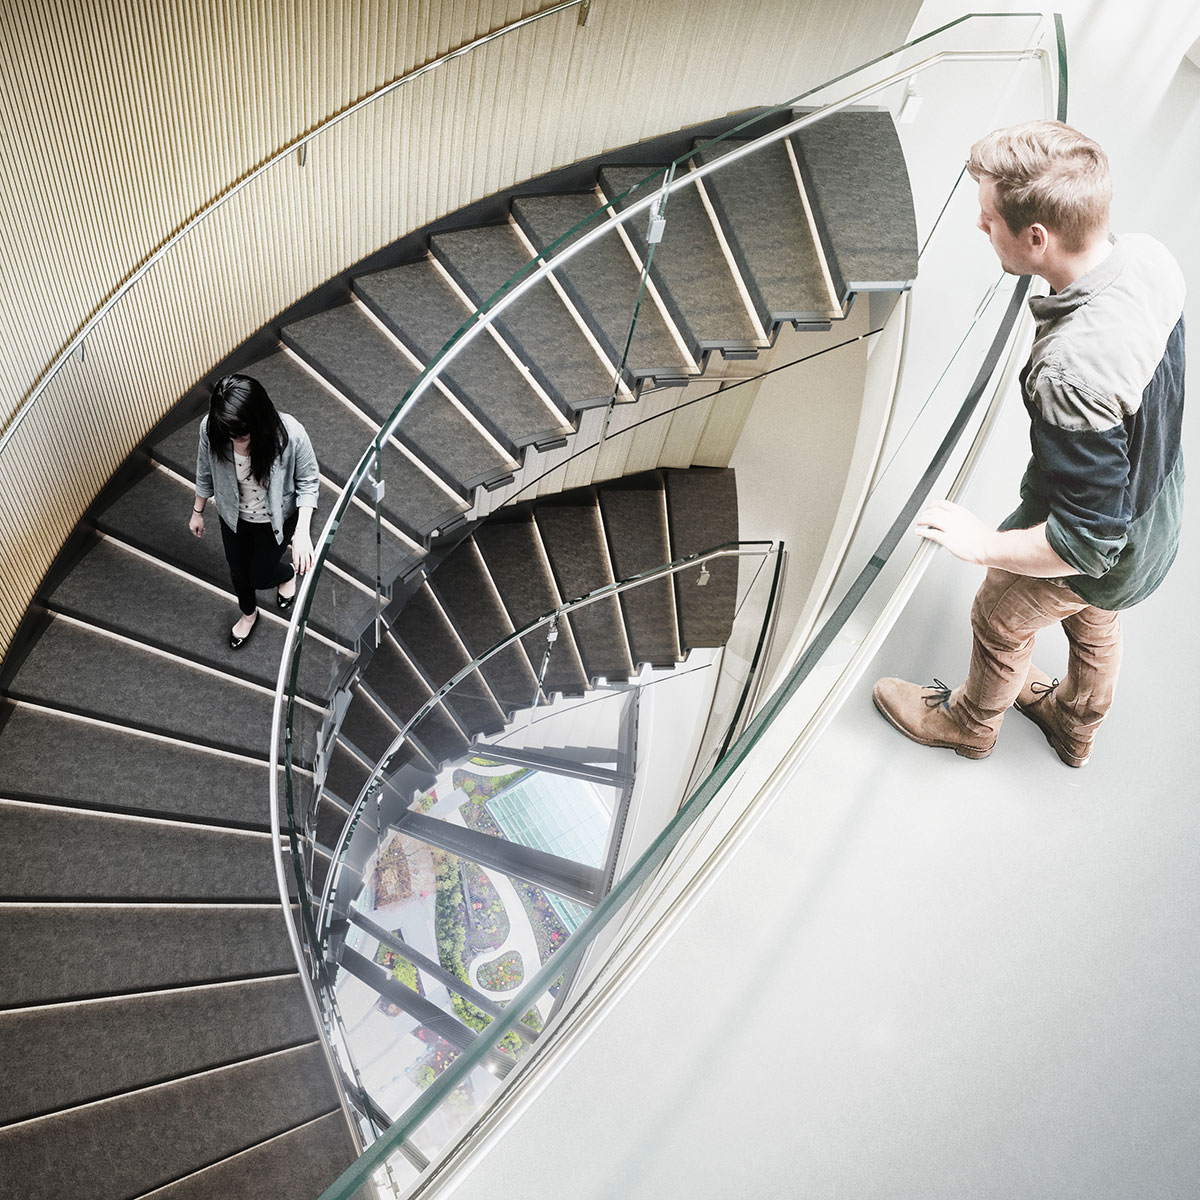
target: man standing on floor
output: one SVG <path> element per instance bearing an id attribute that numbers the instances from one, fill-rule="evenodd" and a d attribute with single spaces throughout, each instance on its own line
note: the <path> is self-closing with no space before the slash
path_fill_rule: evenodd
<path id="1" fill-rule="evenodd" d="M 1020 487 L 1021 506 L 995 531 L 964 509 L 945 500 L 929 504 L 917 519 L 917 533 L 946 547 L 957 558 L 989 568 L 970 613 L 974 638 L 968 678 L 959 688 L 925 687 L 892 678 L 879 680 L 873 694 L 876 707 L 893 726 L 921 745 L 951 748 L 970 759 L 988 756 L 1010 704 L 1036 723 L 1064 764 L 1081 768 L 1090 756 L 1095 733 L 1111 704 L 1121 657 L 1119 611 L 1147 597 L 1164 578 L 1178 548 L 1184 472 L 1180 441 L 1184 394 L 1184 283 L 1179 267 L 1163 246 L 1145 235 L 1109 236 L 1110 179 L 1106 155 L 1096 143 L 1060 122 L 1039 121 L 993 132 L 973 145 L 967 170 L 979 185 L 979 223 L 1008 274 L 1041 276 L 1052 289 L 1048 296 L 1030 298 L 1037 334 L 1020 382 L 1030 419 L 1032 455 Z M 1031 663 L 1036 631 L 1060 621 L 1069 643 L 1069 663 L 1062 681 L 1052 680 Z"/>

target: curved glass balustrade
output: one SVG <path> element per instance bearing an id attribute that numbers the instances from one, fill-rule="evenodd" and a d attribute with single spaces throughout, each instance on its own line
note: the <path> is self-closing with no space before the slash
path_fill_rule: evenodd
<path id="1" fill-rule="evenodd" d="M 967 18 L 768 112 L 652 171 L 635 162 L 601 175 L 599 195 L 519 198 L 503 241 L 480 250 L 465 232 L 433 246 L 441 273 L 476 311 L 415 377 L 362 458 L 328 525 L 317 572 L 306 582 L 276 704 L 292 868 L 306 937 L 300 955 L 319 984 L 324 1018 L 371 1148 L 326 1197 L 406 1191 L 447 1159 L 490 1105 L 537 1065 L 540 1051 L 571 1031 L 690 889 L 699 869 L 721 859 L 753 805 L 763 764 L 803 752 L 908 593 L 932 549 L 904 536 L 928 493 L 956 494 L 985 438 L 997 396 L 1015 366 L 1026 284 L 1004 276 L 974 227 L 975 190 L 963 166 L 968 145 L 986 129 L 1065 111 L 1065 72 L 1058 28 L 1034 14 Z M 372 507 L 383 546 L 390 482 L 403 477 L 406 430 L 437 391 L 463 389 L 472 345 L 530 346 L 551 310 L 578 323 L 592 377 L 572 434 L 554 362 L 522 362 L 550 423 L 520 446 L 478 423 L 493 456 L 487 488 L 439 513 L 433 545 L 508 502 L 636 470 L 653 431 L 700 407 L 709 421 L 737 389 L 761 392 L 768 377 L 811 379 L 816 360 L 849 385 L 859 415 L 842 496 L 831 496 L 824 548 L 786 580 L 783 624 L 758 667 L 775 685 L 764 704 L 747 704 L 742 680 L 700 749 L 674 736 L 672 801 L 657 811 L 596 789 L 613 783 L 635 696 L 662 683 L 590 684 L 582 701 L 544 687 L 506 696 L 477 659 L 451 680 L 430 680 L 436 692 L 377 762 L 327 863 L 311 837 L 311 801 L 294 766 L 316 756 L 290 717 L 304 636 L 341 518 L 354 497 Z M 843 114 L 882 113 L 899 138 L 905 172 L 893 184 L 911 193 L 917 252 L 911 275 L 872 279 L 851 252 L 829 252 L 829 229 L 844 219 L 861 246 L 887 230 L 888 213 L 844 212 L 814 177 L 823 141 L 804 137 Z M 743 266 L 757 239 L 770 246 L 776 214 L 742 203 L 789 171 L 798 181 L 816 260 L 776 238 L 783 295 Z M 568 759 L 513 732 L 552 723 L 582 704 L 609 714 L 613 758 Z M 380 551 L 372 643 L 386 640 L 387 613 L 405 591 L 403 574 L 389 574 Z M 446 728 L 477 728 L 479 706 L 492 706 L 494 730 L 456 747 Z M 795 447 L 782 460 L 803 471 L 806 430 L 783 421 L 777 436 Z M 704 259 L 698 237 L 712 235 L 728 276 L 685 268 Z M 508 640 L 529 642 L 562 617 L 550 612 Z M 613 834 L 621 812 L 639 825 L 624 843 Z M 871 161 L 858 164 L 870 194 Z M 460 939 L 474 938 L 467 965 Z"/>
<path id="2" fill-rule="evenodd" d="M 319 997 L 344 1070 L 364 1114 L 379 1123 L 398 1119 L 505 1011 L 512 994 L 540 967 L 563 959 L 579 928 L 680 805 L 691 764 L 707 770 L 736 731 L 758 666 L 778 587 L 782 554 L 768 542 L 721 545 L 597 590 L 526 625 L 473 661 L 427 700 L 399 732 L 363 787 L 334 849 L 321 895 L 314 898 Z M 632 679 L 602 679 L 576 694 L 548 688 L 572 672 L 590 620 L 597 626 L 643 597 L 652 604 L 655 592 L 709 632 L 678 664 L 643 667 Z M 405 1148 L 411 1158 L 431 1157 L 536 1043 L 541 1031 L 576 993 L 576 970 L 564 967 L 444 1112 Z M 504 690 L 506 660 L 518 656 L 537 665 L 532 688 Z M 479 730 L 468 744 L 464 730 Z"/>

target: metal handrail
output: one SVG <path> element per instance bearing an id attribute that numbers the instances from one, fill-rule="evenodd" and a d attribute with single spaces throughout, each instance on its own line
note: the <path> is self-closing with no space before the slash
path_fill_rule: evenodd
<path id="1" fill-rule="evenodd" d="M 573 7 L 588 6 L 591 0 L 562 0 L 549 8 L 519 19 L 470 41 L 371 91 L 278 150 L 199 210 L 179 229 L 164 241 L 132 272 L 126 277 L 77 332 L 46 369 L 0 435 L 0 454 L 47 387 L 105 317 L 156 263 L 229 201 L 279 162 L 303 148 L 334 126 L 403 86 L 438 68 L 507 34 Z"/>

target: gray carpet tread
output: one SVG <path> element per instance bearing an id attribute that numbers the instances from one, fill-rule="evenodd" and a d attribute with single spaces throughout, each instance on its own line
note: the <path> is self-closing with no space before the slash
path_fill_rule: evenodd
<path id="1" fill-rule="evenodd" d="M 422 587 L 412 595 L 392 626 L 392 633 L 405 648 L 410 658 L 420 669 L 433 690 L 439 689 L 472 661 L 429 587 Z M 504 724 L 504 718 L 479 672 L 474 672 L 461 681 L 443 701 L 470 736 L 500 731 Z"/>
<path id="2" fill-rule="evenodd" d="M 570 433 L 573 425 L 544 403 L 489 333 L 479 334 L 447 367 L 443 377 L 451 389 L 501 442 L 516 448 Z M 425 363 L 429 365 L 472 314 L 429 259 L 355 279 L 354 289 L 383 322 Z"/>
<path id="3" fill-rule="evenodd" d="M 36 1178 L 38 1200 L 121 1200 L 164 1185 L 332 1111 L 338 1104 L 321 1049 L 308 1045 L 117 1097 L 100 1105 L 70 1111 L 0 1130 L 0 1195 L 28 1195 L 27 1180 Z"/>
<path id="4" fill-rule="evenodd" d="M 352 745 L 372 762 L 377 761 L 385 752 L 399 731 L 387 714 L 369 697 L 356 688 L 341 725 L 340 732 Z M 371 683 L 378 681 L 378 674 L 373 678 L 369 669 L 364 675 L 364 682 Z M 355 795 L 341 797 L 348 802 L 353 802 Z M 377 651 L 371 665 L 382 656 Z"/>
<path id="5" fill-rule="evenodd" d="M 4 721 L 0 728 L 0 795 L 21 799 L 64 802 L 75 805 L 268 830 L 268 769 L 265 761 L 248 761 L 11 704 L 3 704 Z"/>
<path id="6" fill-rule="evenodd" d="M 594 494 L 589 490 L 537 504 L 534 509 L 536 522 L 556 579 L 559 593 L 568 601 L 614 582 L 599 509 Z M 589 678 L 627 679 L 633 672 L 633 664 L 628 654 L 620 607 L 615 597 L 609 597 L 572 612 L 568 618 Z"/>
<path id="7" fill-rule="evenodd" d="M 583 337 L 575 320 L 547 279 L 542 279 L 497 318 L 496 326 L 551 396 L 574 411 L 607 403 L 612 391 L 613 377 Z M 430 249 L 478 308 L 487 302 L 530 262 L 530 254 L 513 227 L 505 223 L 435 235 L 430 240 Z"/>
<path id="8" fill-rule="evenodd" d="M 329 758 L 329 764 L 325 780 L 325 787 L 341 800 L 348 805 L 354 802 L 371 772 L 357 756 L 353 754 L 340 742 L 335 742 Z M 355 707 L 354 701 L 351 701 L 351 710 Z"/>
<path id="9" fill-rule="evenodd" d="M 623 356 L 640 289 L 639 273 L 619 236 L 613 230 L 555 270 L 556 276 L 582 314 L 592 323 L 594 333 L 615 365 Z M 544 250 L 599 208 L 598 198 L 590 192 L 520 197 L 513 202 L 513 213 L 539 250 Z M 628 370 L 636 377 L 657 375 L 684 376 L 696 368 L 684 357 L 649 295 L 643 295 L 629 351 Z M 572 235 L 563 245 L 571 245 L 579 235 Z"/>
<path id="10" fill-rule="evenodd" d="M 292 413 L 304 423 L 312 441 L 323 473 L 342 487 L 352 476 L 373 437 L 392 409 L 371 405 L 375 391 L 338 389 L 365 415 L 365 421 L 289 355 L 281 350 L 246 371 L 288 398 Z M 389 445 L 383 456 L 383 470 L 394 494 L 384 501 L 384 510 L 400 528 L 419 531 L 445 520 L 450 513 L 460 511 L 462 502 L 452 497 L 455 480 L 468 487 L 471 480 L 453 470 L 439 472 L 439 462 L 419 453 L 428 437 L 423 431 L 428 424 L 434 439 L 450 432 L 461 444 L 454 447 L 455 458 L 462 458 L 466 469 L 495 472 L 497 456 L 462 422 L 450 422 L 433 399 L 423 399 L 405 421 L 404 434 L 396 440 L 415 448 L 418 456 L 448 485 L 442 489 L 404 455 Z M 360 342 L 322 344 L 329 356 L 345 359 L 358 371 L 368 359 L 371 338 L 383 336 L 369 326 L 356 329 Z M 315 322 L 347 311 L 344 307 L 310 320 Z M 391 370 L 402 370 L 393 356 Z"/>
<path id="11" fill-rule="evenodd" d="M 83 1004 L 0 1012 L 0 1055 L 5 1063 L 6 1087 L 0 1091 L 0 1124 L 15 1122 L 315 1040 L 316 1035 L 298 976 L 294 975 L 104 999 Z"/>
<path id="12" fill-rule="evenodd" d="M 60 806 L 47 807 L 0 800 L 0 841 L 10 852 L 9 865 L 0 880 L 0 900 L 112 901 L 143 900 L 268 902 L 278 897 L 270 838 L 259 834 L 163 824 L 125 816 L 91 814 Z"/>
<path id="13" fill-rule="evenodd" d="M 664 471 L 669 528 L 671 532 L 671 556 L 674 560 L 739 540 L 736 477 L 731 469 L 694 468 Z M 730 557 L 710 561 L 706 566 L 711 576 L 704 587 L 697 586 L 698 567 L 675 575 L 675 588 L 682 649 L 725 645 L 731 631 L 737 603 L 738 558 Z"/>
<path id="14" fill-rule="evenodd" d="M 174 516 L 192 501 L 193 487 L 159 470 L 150 470 L 96 516 L 97 527 L 134 547 L 227 592 L 230 605 L 236 609 L 215 509 L 211 504 L 207 507 L 205 536 L 197 538 L 186 529 L 186 509 L 182 525 Z M 352 644 L 374 602 L 369 597 L 354 600 L 355 591 L 343 580 L 335 583 L 331 577 L 318 588 L 311 619 L 312 628 L 344 644 Z M 331 561 L 364 582 L 374 583 L 374 522 L 366 519 L 369 529 L 364 531 L 356 516 L 345 521 L 352 538 L 343 546 L 340 534 Z M 388 563 L 408 565 L 409 549 L 385 531 L 384 548 Z M 353 552 L 358 545 L 370 548 L 364 562 L 349 563 L 342 551 Z M 260 604 L 273 605 L 274 591 L 260 593 Z M 322 505 L 333 494 L 322 487 Z"/>
<path id="15" fill-rule="evenodd" d="M 669 312 L 696 350 L 728 348 L 742 350 L 757 347 L 759 337 L 728 266 L 716 233 L 696 187 L 683 187 L 668 198 L 664 236 L 654 247 L 650 271 Z M 599 176 L 606 195 L 620 211 L 660 186 L 661 174 L 643 189 L 629 192 L 654 170 L 648 166 L 604 166 Z M 649 216 L 642 214 L 626 223 L 625 229 L 645 261 L 649 248 L 645 238 Z"/>
<path id="16" fill-rule="evenodd" d="M 284 329 L 284 340 L 341 392 L 366 412 L 379 427 L 388 421 L 420 373 L 356 304 L 348 304 L 302 320 Z M 457 484 L 463 491 L 513 468 L 512 456 L 492 444 L 434 387 L 419 398 L 396 431 L 395 437 L 448 482 Z M 337 478 L 347 480 L 370 439 L 359 436 L 353 460 Z"/>
<path id="17" fill-rule="evenodd" d="M 448 613 L 472 657 L 480 656 L 512 634 L 514 629 L 473 538 L 468 538 L 438 566 L 429 581 L 444 610 Z M 536 686 L 536 677 L 522 645 L 517 641 L 488 660 L 480 669 L 500 707 L 509 714 L 532 703 Z"/>
<path id="18" fill-rule="evenodd" d="M 284 646 L 287 625 L 259 613 L 259 626 L 248 641 L 236 651 L 229 647 L 228 634 L 239 613 L 235 600 L 215 593 L 106 539 L 99 539 L 47 598 L 50 607 L 151 645 L 274 689 Z M 344 657 L 324 643 L 312 639 L 305 645 L 299 677 L 301 693 L 313 699 L 323 698 L 342 669 Z"/>
<path id="19" fill-rule="evenodd" d="M 0 1006 L 10 1008 L 165 988 L 290 973 L 295 966 L 277 902 L 242 906 L 148 904 L 78 905 L 10 905 L 0 926 Z"/>
<path id="20" fill-rule="evenodd" d="M 624 580 L 671 562 L 670 542 L 662 477 L 655 473 L 612 482 L 598 487 L 598 498 L 615 577 Z M 664 577 L 623 592 L 619 599 L 634 662 L 670 667 L 681 658 L 674 600 L 674 581 Z"/>
<path id="21" fill-rule="evenodd" d="M 906 286 L 917 274 L 917 238 L 909 174 L 892 117 L 887 111 L 848 111 L 833 113 L 791 136 L 815 219 L 830 252 L 828 257 L 835 284 L 845 294 L 870 286 Z"/>
<path id="22" fill-rule="evenodd" d="M 344 1117 L 339 1111 L 319 1118 L 165 1187 L 146 1194 L 138 1200 L 302 1200 L 322 1194 L 357 1157 Z"/>
<path id="23" fill-rule="evenodd" d="M 211 746 L 256 755 L 264 755 L 268 746 L 273 698 L 270 694 L 129 644 L 57 617 L 48 625 L 14 676 L 9 691 L 17 698 Z M 311 712 L 299 709 L 300 729 L 311 725 Z"/>
<path id="24" fill-rule="evenodd" d="M 316 843 L 332 852 L 336 846 L 349 815 L 342 807 L 323 797 L 318 807 L 315 834 Z M 351 798 L 351 803 L 358 797 L 356 792 Z M 363 781 L 364 783 L 368 773 L 364 772 Z"/>
<path id="25" fill-rule="evenodd" d="M 432 690 L 390 638 L 385 636 L 363 677 L 397 721 L 403 725 L 409 721 L 431 697 Z M 431 762 L 442 763 L 458 757 L 466 750 L 467 742 L 459 728 L 442 708 L 434 707 L 413 731 L 413 736 L 420 747 L 426 752 Z"/>
<path id="26" fill-rule="evenodd" d="M 783 144 L 775 144 L 705 176 L 703 183 L 763 324 L 792 320 L 825 320 L 841 317 L 841 310 L 834 307 L 823 276 L 821 251 L 814 240 L 794 172 Z M 745 143 L 734 139 L 697 153 L 697 161 L 704 165 Z"/>
<path id="27" fill-rule="evenodd" d="M 420 528 L 396 520 L 396 507 L 405 501 L 404 482 L 385 476 L 385 501 L 380 505 L 382 520 L 377 525 L 374 510 L 366 511 L 352 500 L 345 508 L 327 559 L 359 580 L 373 586 L 376 577 L 377 555 L 376 538 L 379 533 L 380 564 L 384 582 L 390 584 L 397 576 L 410 570 L 425 557 L 420 543 L 429 530 L 456 514 L 462 501 L 446 501 L 440 508 L 428 508 L 416 516 L 421 523 Z M 321 527 L 338 502 L 339 491 L 322 483 L 319 514 Z M 388 522 L 408 536 L 415 546 L 396 536 L 388 526 Z M 393 462 L 402 456 L 394 454 L 384 461 Z M 321 531 L 318 527 L 313 534 L 315 544 Z M 405 460 L 406 467 L 418 470 Z M 361 498 L 371 503 L 364 494 Z"/>
<path id="28" fill-rule="evenodd" d="M 519 629 L 558 607 L 561 600 L 532 516 L 527 512 L 511 520 L 492 519 L 476 528 L 473 536 L 515 629 Z M 561 622 L 543 684 L 545 690 L 579 694 L 587 689 L 588 683 L 569 622 Z M 550 627 L 541 626 L 521 640 L 535 674 L 541 671 Z"/>

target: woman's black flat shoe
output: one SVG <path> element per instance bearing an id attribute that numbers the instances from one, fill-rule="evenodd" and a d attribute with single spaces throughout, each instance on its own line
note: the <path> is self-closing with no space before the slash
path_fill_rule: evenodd
<path id="1" fill-rule="evenodd" d="M 237 650 L 248 641 L 257 626 L 258 621 L 256 617 L 255 621 L 251 626 L 247 633 L 241 637 L 230 631 L 229 645 L 232 650 Z"/>
<path id="2" fill-rule="evenodd" d="M 293 606 L 297 592 L 290 596 L 285 597 L 277 592 L 276 601 L 277 609 L 281 612 L 288 612 Z"/>

